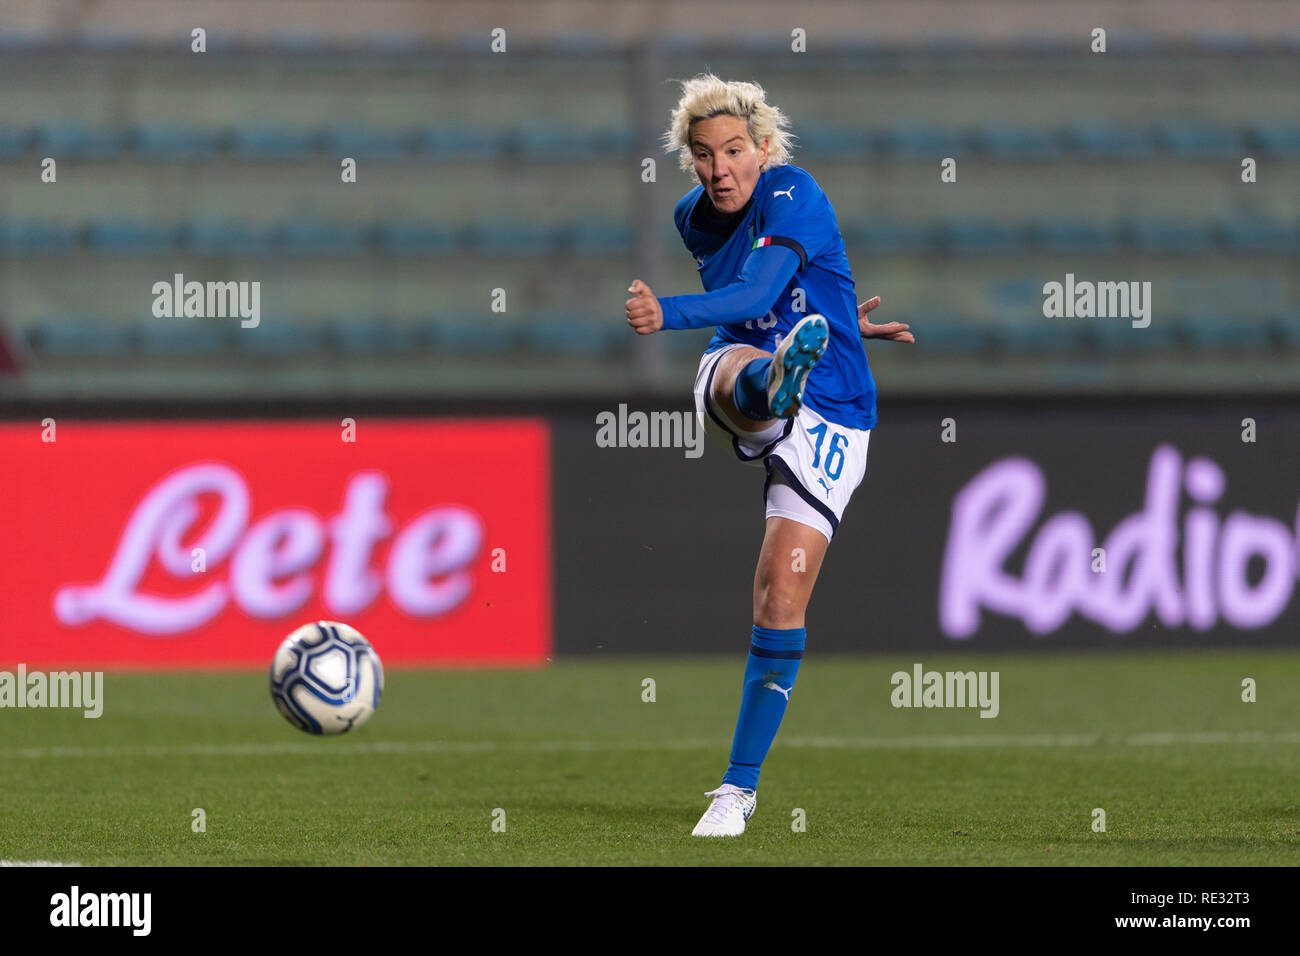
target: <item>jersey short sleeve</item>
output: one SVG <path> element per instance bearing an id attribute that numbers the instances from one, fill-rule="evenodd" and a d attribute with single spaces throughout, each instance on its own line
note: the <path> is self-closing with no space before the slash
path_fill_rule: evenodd
<path id="1" fill-rule="evenodd" d="M 838 233 L 833 211 L 826 196 L 812 177 L 794 166 L 777 169 L 766 184 L 753 249 L 769 245 L 785 245 L 800 255 L 800 270 L 804 269 L 818 254 L 831 245 Z"/>

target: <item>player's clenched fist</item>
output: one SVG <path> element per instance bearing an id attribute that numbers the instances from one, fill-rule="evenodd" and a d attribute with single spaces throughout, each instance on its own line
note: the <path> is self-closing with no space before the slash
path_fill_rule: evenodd
<path id="1" fill-rule="evenodd" d="M 663 316 L 661 306 L 651 290 L 645 283 L 638 279 L 633 282 L 627 291 L 634 297 L 626 301 L 626 312 L 628 324 L 639 334 L 646 335 L 651 334 L 661 329 L 663 324 Z"/>

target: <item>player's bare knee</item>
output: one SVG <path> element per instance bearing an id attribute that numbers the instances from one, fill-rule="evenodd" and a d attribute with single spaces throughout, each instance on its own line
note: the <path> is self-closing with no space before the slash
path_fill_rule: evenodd
<path id="1" fill-rule="evenodd" d="M 806 607 L 806 598 L 796 588 L 774 584 L 760 589 L 755 596 L 754 613 L 754 623 L 761 627 L 783 629 L 802 626 Z"/>

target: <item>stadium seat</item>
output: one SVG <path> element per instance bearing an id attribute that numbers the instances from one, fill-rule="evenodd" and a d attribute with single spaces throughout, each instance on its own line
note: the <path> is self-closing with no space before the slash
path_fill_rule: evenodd
<path id="1" fill-rule="evenodd" d="M 921 225 L 875 219 L 847 223 L 842 231 L 848 243 L 862 246 L 865 252 L 874 255 L 903 255 L 916 254 L 924 251 L 931 245 L 931 230 Z"/>
<path id="2" fill-rule="evenodd" d="M 404 130 L 384 130 L 358 124 L 340 124 L 329 127 L 323 135 L 326 148 L 337 162 L 343 157 L 351 157 L 356 159 L 393 160 L 405 159 L 411 154 L 414 134 Z"/>
<path id="3" fill-rule="evenodd" d="M 136 127 L 133 133 L 133 142 L 138 153 L 142 158 L 166 162 L 196 162 L 212 160 L 219 155 L 226 134 L 222 130 L 202 129 L 158 123 L 146 123 Z"/>
<path id="4" fill-rule="evenodd" d="M 1130 241 L 1140 252 L 1158 254 L 1183 254 L 1210 252 L 1212 242 L 1212 233 L 1209 225 L 1187 222 L 1179 222 L 1156 219 L 1143 218 L 1129 221 L 1125 231 Z"/>
<path id="5" fill-rule="evenodd" d="M 587 159 L 600 153 L 603 148 L 596 133 L 590 131 L 557 126 L 547 123 L 527 123 L 516 127 L 509 136 L 507 141 L 511 150 L 522 160 L 532 162 L 565 161 Z"/>
<path id="6" fill-rule="evenodd" d="M 380 254 L 392 257 L 404 257 L 442 255 L 450 255 L 456 251 L 459 244 L 456 232 L 451 228 L 430 223 L 385 221 L 378 226 L 376 234 Z"/>
<path id="7" fill-rule="evenodd" d="M 134 333 L 137 351 L 144 356 L 203 356 L 219 354 L 233 343 L 233 331 L 239 328 L 238 319 L 208 318 L 151 318 L 136 322 Z"/>
<path id="8" fill-rule="evenodd" d="M 506 353 L 519 347 L 524 330 L 515 323 L 499 314 L 489 314 L 469 319 L 459 318 L 434 320 L 429 325 L 427 333 L 434 352 L 447 354 L 486 355 Z"/>
<path id="9" fill-rule="evenodd" d="M 1043 354 L 1078 351 L 1082 340 L 1082 331 L 1077 320 L 1045 318 L 1041 313 L 1012 322 L 999 323 L 996 327 L 996 339 L 1001 350 L 1013 355 Z"/>
<path id="10" fill-rule="evenodd" d="M 474 249 L 483 255 L 505 257 L 540 255 L 552 251 L 556 244 L 556 230 L 548 225 L 511 220 L 507 221 L 475 223 L 469 230 L 469 239 Z"/>
<path id="11" fill-rule="evenodd" d="M 633 231 L 631 227 L 619 222 L 595 222 L 588 220 L 581 220 L 564 227 L 560 230 L 560 240 L 574 255 L 589 256 L 619 256 L 631 254 L 633 241 Z"/>
<path id="12" fill-rule="evenodd" d="M 1300 244 L 1300 226 L 1273 221 L 1239 218 L 1222 222 L 1218 227 L 1218 234 L 1228 250 L 1240 254 L 1264 253 L 1283 254 L 1296 251 Z"/>
<path id="13" fill-rule="evenodd" d="M 1300 125 L 1281 122 L 1257 122 L 1250 131 L 1250 140 L 1261 151 L 1272 155 L 1292 157 L 1300 156 Z"/>
<path id="14" fill-rule="evenodd" d="M 1028 253 L 1043 253 L 1047 254 L 1070 253 L 1097 255 L 1111 254 L 1117 247 L 1118 243 L 1115 229 L 1111 226 L 1083 221 L 1052 220 L 1031 224 L 1027 229 Z"/>
<path id="15" fill-rule="evenodd" d="M 1264 351 L 1272 345 L 1272 330 L 1267 322 L 1240 318 L 1226 309 L 1218 312 L 1199 312 L 1186 315 L 1180 326 L 1185 341 L 1195 349 L 1214 352 L 1247 352 Z"/>
<path id="16" fill-rule="evenodd" d="M 324 328 L 314 323 L 298 321 L 291 317 L 280 315 L 261 315 L 258 326 L 244 328 L 238 318 L 227 319 L 236 348 L 250 355 L 270 357 L 279 357 L 308 354 L 321 350 L 325 343 Z"/>
<path id="17" fill-rule="evenodd" d="M 867 161 L 876 157 L 878 153 L 876 141 L 866 130 L 850 127 L 810 125 L 799 130 L 797 141 L 798 152 L 815 158 L 846 161 Z"/>
<path id="18" fill-rule="evenodd" d="M 404 355 L 422 347 L 418 330 L 410 325 L 363 316 L 338 318 L 330 323 L 329 336 L 337 348 L 345 355 Z"/>
<path id="19" fill-rule="evenodd" d="M 948 126 L 939 127 L 910 123 L 896 123 L 884 128 L 879 137 L 879 142 L 884 149 L 899 157 L 909 159 L 938 159 L 946 157 L 960 157 L 966 150 L 965 136 Z"/>
<path id="20" fill-rule="evenodd" d="M 239 126 L 234 129 L 231 138 L 233 151 L 237 158 L 254 161 L 303 159 L 313 154 L 321 139 L 320 131 L 309 129 L 297 129 L 279 124 L 253 123 Z"/>
<path id="21" fill-rule="evenodd" d="M 190 222 L 182 230 L 180 236 L 181 243 L 191 253 L 203 256 L 241 258 L 263 257 L 270 252 L 272 245 L 272 228 L 252 223 L 201 219 Z"/>
<path id="22" fill-rule="evenodd" d="M 1142 354 L 1169 351 L 1179 346 L 1177 329 L 1181 324 L 1176 318 L 1156 316 L 1146 328 L 1134 328 L 1131 319 L 1115 318 L 1096 318 L 1073 320 L 1081 323 L 1080 331 L 1084 341 L 1104 352 Z"/>
<path id="23" fill-rule="evenodd" d="M 81 228 L 54 222 L 28 221 L 2 221 L 0 225 L 0 252 L 7 256 L 16 257 L 62 255 L 74 252 L 80 244 Z"/>
<path id="24" fill-rule="evenodd" d="M 1015 162 L 1022 161 L 1044 161 L 1056 159 L 1061 155 L 1061 147 L 1056 132 L 1008 124 L 990 124 L 977 129 L 972 135 L 972 146 L 977 150 L 999 160 Z"/>
<path id="25" fill-rule="evenodd" d="M 1146 130 L 1120 126 L 1108 123 L 1089 122 L 1075 124 L 1066 128 L 1063 134 L 1066 145 L 1084 159 L 1109 161 L 1120 160 L 1136 160 L 1149 158 L 1154 152 L 1150 135 Z"/>
<path id="26" fill-rule="evenodd" d="M 1180 158 L 1201 159 L 1220 159 L 1226 157 L 1239 157 L 1244 155 L 1244 146 L 1241 135 L 1233 129 L 1190 121 L 1164 121 L 1154 126 L 1155 141 L 1162 147 Z"/>
<path id="27" fill-rule="evenodd" d="M 943 224 L 938 229 L 938 238 L 943 247 L 951 254 L 985 256 L 1013 255 L 1019 253 L 1023 246 L 1020 230 L 1015 226 L 991 220 L 964 220 Z"/>
<path id="28" fill-rule="evenodd" d="M 499 133 L 477 128 L 443 124 L 428 126 L 417 132 L 412 143 L 417 152 L 431 159 L 441 161 L 486 161 L 499 159 L 504 153 L 503 136 Z"/>
<path id="29" fill-rule="evenodd" d="M 23 156 L 29 151 L 33 139 L 32 132 L 25 128 L 3 125 L 0 129 L 0 160 L 9 160 Z"/>
<path id="30" fill-rule="evenodd" d="M 993 337 L 987 324 L 970 318 L 904 315 L 897 320 L 913 326 L 918 348 L 934 354 L 953 354 L 967 356 L 977 355 L 990 350 Z"/>
<path id="31" fill-rule="evenodd" d="M 40 355 L 55 358 L 79 358 L 118 357 L 128 354 L 133 347 L 131 331 L 125 324 L 87 315 L 65 315 L 41 319 L 28 329 L 28 344 Z"/>
<path id="32" fill-rule="evenodd" d="M 99 254 L 122 256 L 161 255 L 171 252 L 176 246 L 179 233 L 178 227 L 154 222 L 131 220 L 108 220 L 90 223 L 86 233 L 89 248 Z"/>
<path id="33" fill-rule="evenodd" d="M 1283 311 L 1276 315 L 1272 322 L 1273 333 L 1276 339 L 1286 347 L 1292 349 L 1300 349 L 1300 307 L 1294 307 Z"/>
<path id="34" fill-rule="evenodd" d="M 625 323 L 605 322 L 593 318 L 586 322 L 575 321 L 571 315 L 560 313 L 538 314 L 529 317 L 527 324 L 527 344 L 537 352 L 548 354 L 591 355 L 600 354 L 622 343 L 629 333 Z"/>
<path id="35" fill-rule="evenodd" d="M 59 160 L 66 158 L 103 160 L 112 160 L 121 157 L 124 144 L 124 134 L 119 130 L 98 128 L 76 121 L 48 123 L 37 128 L 35 135 L 35 150 L 42 156 L 49 156 Z"/>
<path id="36" fill-rule="evenodd" d="M 359 255 L 365 250 L 365 236 L 362 228 L 348 224 L 313 220 L 295 220 L 277 225 L 274 229 L 273 244 L 278 251 L 288 256 L 317 257 L 347 257 Z"/>

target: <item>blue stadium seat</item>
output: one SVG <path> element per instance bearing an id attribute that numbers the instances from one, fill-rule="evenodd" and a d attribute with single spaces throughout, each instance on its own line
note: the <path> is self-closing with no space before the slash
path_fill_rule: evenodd
<path id="1" fill-rule="evenodd" d="M 1272 155 L 1292 157 L 1300 155 L 1300 125 L 1278 121 L 1278 122 L 1256 122 L 1250 132 L 1253 143 L 1262 151 Z"/>
<path id="2" fill-rule="evenodd" d="M 557 244 L 556 229 L 547 225 L 514 220 L 495 222 L 479 222 L 470 227 L 469 236 L 473 248 L 484 255 L 505 257 L 539 255 L 551 252 Z"/>
<path id="3" fill-rule="evenodd" d="M 630 334 L 625 323 L 603 322 L 594 318 L 587 321 L 577 321 L 568 313 L 540 313 L 530 317 L 526 329 L 528 347 L 538 352 L 548 354 L 589 355 L 601 354 L 616 346 Z"/>
<path id="4" fill-rule="evenodd" d="M 281 124 L 265 123 L 251 123 L 238 126 L 233 130 L 231 138 L 233 151 L 238 158 L 257 161 L 270 160 L 298 160 L 312 155 L 320 142 L 319 130 L 288 127 Z"/>
<path id="5" fill-rule="evenodd" d="M 366 316 L 337 318 L 330 324 L 329 333 L 336 347 L 343 353 L 350 356 L 404 355 L 422 347 L 417 329 L 407 324 L 397 323 Z"/>
<path id="6" fill-rule="evenodd" d="M 842 231 L 848 243 L 862 246 L 867 253 L 875 255 L 908 255 L 925 251 L 932 245 L 932 230 L 922 225 L 875 219 L 849 222 Z"/>
<path id="7" fill-rule="evenodd" d="M 990 124 L 976 130 L 971 137 L 974 148 L 999 160 L 1012 161 L 1044 161 L 1056 159 L 1061 155 L 1061 147 L 1056 132 L 1048 130 L 1007 124 Z"/>
<path id="8" fill-rule="evenodd" d="M 1244 155 L 1244 146 L 1241 135 L 1234 129 L 1191 121 L 1164 121 L 1155 126 L 1155 138 L 1157 143 L 1178 157 L 1217 159 L 1225 157 L 1239 157 Z"/>
<path id="9" fill-rule="evenodd" d="M 561 241 L 565 243 L 573 254 L 584 256 L 619 256 L 631 254 L 633 241 L 633 229 L 626 224 L 615 222 L 595 222 L 587 220 L 582 220 L 562 228 Z"/>
<path id="10" fill-rule="evenodd" d="M 1040 277 L 1005 279 L 995 282 L 989 287 L 989 299 L 998 314 L 1040 317 L 1044 296 L 1042 289 L 1044 282 Z"/>
<path id="11" fill-rule="evenodd" d="M 524 338 L 524 331 L 519 325 L 499 314 L 487 314 L 474 318 L 454 318 L 433 320 L 426 330 L 435 352 L 448 354 L 485 355 L 505 353 L 517 349 Z"/>
<path id="12" fill-rule="evenodd" d="M 297 321 L 289 316 L 262 314 L 258 326 L 245 328 L 237 317 L 228 319 L 236 347 L 246 354 L 267 357 L 283 357 L 315 353 L 325 346 L 324 329 L 317 324 Z"/>
<path id="13" fill-rule="evenodd" d="M 967 318 L 949 316 L 903 315 L 897 320 L 911 324 L 918 348 L 934 354 L 958 354 L 968 356 L 981 354 L 990 350 L 993 336 L 987 324 Z"/>
<path id="14" fill-rule="evenodd" d="M 939 240 L 948 252 L 955 255 L 1015 255 L 1023 248 L 1021 233 L 1017 227 L 1005 223 L 989 220 L 963 220 L 942 224 L 938 230 Z"/>
<path id="15" fill-rule="evenodd" d="M 343 157 L 351 157 L 357 159 L 402 160 L 411 154 L 413 133 L 403 130 L 384 130 L 358 124 L 340 123 L 331 126 L 325 132 L 326 148 L 337 161 Z"/>
<path id="16" fill-rule="evenodd" d="M 873 159 L 878 153 L 876 141 L 866 130 L 850 127 L 810 125 L 799 130 L 796 140 L 797 151 L 813 157 L 831 160 L 844 160 L 865 161 Z"/>
<path id="17" fill-rule="evenodd" d="M 1285 347 L 1292 349 L 1300 349 L 1300 307 L 1294 307 L 1283 311 L 1276 316 L 1272 323 L 1274 335 Z"/>
<path id="18" fill-rule="evenodd" d="M 52 157 L 58 160 L 66 158 L 108 160 L 116 159 L 121 156 L 125 138 L 121 130 L 97 128 L 77 121 L 50 122 L 37 128 L 35 135 L 35 148 L 39 155 Z"/>
<path id="19" fill-rule="evenodd" d="M 62 315 L 41 319 L 28 329 L 28 344 L 40 354 L 49 357 L 70 358 L 119 357 L 129 353 L 133 346 L 131 331 L 125 324 L 87 315 Z"/>
<path id="20" fill-rule="evenodd" d="M 54 222 L 28 221 L 2 221 L 0 225 L 0 249 L 5 255 L 15 257 L 62 255 L 72 253 L 78 248 L 81 238 L 81 228 Z"/>
<path id="21" fill-rule="evenodd" d="M 272 248 L 272 231 L 270 227 L 250 223 L 211 219 L 201 219 L 190 222 L 181 232 L 181 242 L 192 254 L 215 257 L 250 258 L 267 256 Z"/>
<path id="22" fill-rule="evenodd" d="M 894 123 L 885 128 L 880 135 L 879 141 L 882 147 L 900 157 L 918 159 L 932 159 L 936 161 L 943 157 L 960 157 L 966 151 L 966 140 L 963 134 L 949 127 L 939 127 L 910 123 Z"/>
<path id="23" fill-rule="evenodd" d="M 1081 122 L 1067 127 L 1063 135 L 1067 146 L 1083 158 L 1091 160 L 1135 160 L 1149 158 L 1153 153 L 1153 144 L 1148 130 L 1121 126 L 1100 122 Z"/>
<path id="24" fill-rule="evenodd" d="M 636 131 L 629 127 L 608 127 L 595 131 L 594 136 L 594 142 L 598 151 L 603 155 L 614 156 L 625 156 L 631 154 L 635 149 L 637 141 Z"/>
<path id="25" fill-rule="evenodd" d="M 166 162 L 181 161 L 198 162 L 212 160 L 219 155 L 226 133 L 221 130 L 196 128 L 159 123 L 145 123 L 135 128 L 133 137 L 136 149 L 143 158 Z"/>
<path id="26" fill-rule="evenodd" d="M 230 346 L 232 342 L 233 330 L 239 328 L 238 319 L 208 318 L 150 318 L 137 322 L 133 330 L 139 354 L 150 356 L 205 356 L 218 354 Z"/>
<path id="27" fill-rule="evenodd" d="M 441 161 L 478 161 L 499 159 L 504 153 L 504 138 L 500 133 L 477 128 L 443 124 L 427 126 L 415 135 L 413 145 L 416 150 L 428 158 Z"/>
<path id="28" fill-rule="evenodd" d="M 140 255 L 161 255 L 169 253 L 176 247 L 179 232 L 178 227 L 149 221 L 127 220 L 105 220 L 91 223 L 87 229 L 87 242 L 90 249 L 98 254 L 135 256 Z"/>
<path id="29" fill-rule="evenodd" d="M 1232 314 L 1229 307 L 1217 312 L 1196 312 L 1186 315 L 1181 324 L 1182 334 L 1190 346 L 1199 350 L 1217 352 L 1263 352 L 1272 345 L 1272 330 L 1267 322 L 1242 318 Z"/>
<path id="30" fill-rule="evenodd" d="M 456 232 L 451 228 L 429 223 L 385 221 L 378 226 L 376 235 L 379 249 L 382 255 L 394 257 L 449 255 L 456 251 L 459 244 Z"/>
<path id="31" fill-rule="evenodd" d="M 365 251 L 366 238 L 362 228 L 349 224 L 303 219 L 278 224 L 274 229 L 273 242 L 276 249 L 287 256 L 320 257 L 355 257 Z"/>
<path id="32" fill-rule="evenodd" d="M 1210 227 L 1204 223 L 1181 222 L 1143 218 L 1130 221 L 1127 225 L 1127 233 L 1132 243 L 1140 252 L 1160 254 L 1187 254 L 1209 252 L 1212 245 L 1212 233 Z"/>
<path id="33" fill-rule="evenodd" d="M 1069 253 L 1100 255 L 1112 253 L 1118 246 L 1116 231 L 1112 226 L 1083 221 L 1052 220 L 1031 224 L 1027 230 L 1028 246 L 1027 253 L 1039 252 L 1048 254 Z"/>
<path id="34" fill-rule="evenodd" d="M 1023 318 L 1017 321 L 1000 323 L 996 328 L 998 345 L 1009 354 L 1025 355 L 1075 351 L 1081 346 L 1082 332 L 1077 320 L 1047 318 L 1039 315 Z"/>
<path id="35" fill-rule="evenodd" d="M 1218 232 L 1224 244 L 1229 250 L 1240 254 L 1261 253 L 1283 254 L 1296 251 L 1300 244 L 1300 226 L 1273 221 L 1238 218 L 1219 224 Z"/>
<path id="36" fill-rule="evenodd" d="M 0 32 L 0 53 L 29 53 L 45 51 L 54 41 L 54 37 L 48 33 L 5 29 Z"/>
<path id="37" fill-rule="evenodd" d="M 588 130 L 581 130 L 544 123 L 526 123 L 516 127 L 510 135 L 508 141 L 512 149 L 523 159 L 531 161 L 563 161 L 589 158 L 600 153 L 602 148 L 596 133 Z"/>
<path id="38" fill-rule="evenodd" d="M 32 132 L 28 129 L 4 125 L 0 129 L 0 160 L 9 160 L 23 156 L 29 151 L 33 139 Z"/>
<path id="39" fill-rule="evenodd" d="M 1128 353 L 1141 354 L 1170 351 L 1178 347 L 1177 329 L 1182 325 L 1177 319 L 1156 315 L 1146 328 L 1134 328 L 1131 319 L 1115 318 L 1094 318 L 1073 320 L 1081 323 L 1081 333 L 1086 341 L 1093 344 L 1102 351 L 1119 354 Z"/>

